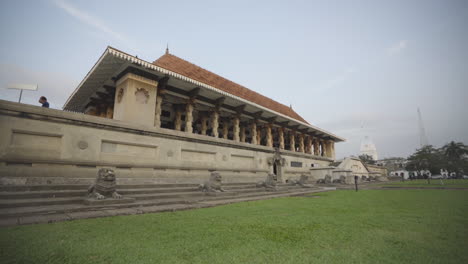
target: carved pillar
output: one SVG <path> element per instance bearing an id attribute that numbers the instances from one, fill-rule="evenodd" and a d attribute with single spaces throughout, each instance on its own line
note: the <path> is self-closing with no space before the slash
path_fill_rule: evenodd
<path id="1" fill-rule="evenodd" d="M 241 125 L 240 128 L 240 142 L 244 142 L 245 144 L 246 138 L 246 129 L 244 125 Z"/>
<path id="2" fill-rule="evenodd" d="M 107 118 L 113 119 L 113 113 L 114 107 L 115 106 L 111 105 L 107 107 L 106 115 L 106 119 Z"/>
<path id="3" fill-rule="evenodd" d="M 107 105 L 105 104 L 101 104 L 99 107 L 99 116 L 102 117 L 107 117 Z"/>
<path id="4" fill-rule="evenodd" d="M 232 121 L 233 121 L 233 140 L 237 142 L 241 141 L 240 140 L 239 134 L 240 130 L 240 126 L 239 128 L 240 123 L 239 116 L 237 115 L 235 115 Z"/>
<path id="5" fill-rule="evenodd" d="M 307 138 L 307 142 L 306 153 L 311 154 L 312 154 L 312 140 L 311 136 L 308 136 Z"/>
<path id="6" fill-rule="evenodd" d="M 187 103 L 186 108 L 185 125 L 185 132 L 192 133 L 193 131 L 193 125 L 192 127 L 193 119 L 193 106 L 194 102 L 191 100 Z"/>
<path id="7" fill-rule="evenodd" d="M 260 145 L 261 145 L 262 129 L 260 126 L 257 126 L 257 144 Z"/>
<path id="8" fill-rule="evenodd" d="M 175 113 L 174 128 L 175 130 L 180 131 L 181 129 L 182 122 L 181 118 L 182 114 L 182 111 L 180 107 L 176 107 L 175 109 Z"/>
<path id="9" fill-rule="evenodd" d="M 279 149 L 283 149 L 285 148 L 284 139 L 284 128 L 282 127 L 281 126 L 278 130 L 278 135 L 279 145 Z"/>
<path id="10" fill-rule="evenodd" d="M 324 140 L 320 140 L 321 156 L 326 156 L 326 152 Z"/>
<path id="11" fill-rule="evenodd" d="M 212 112 L 211 121 L 211 127 L 213 136 L 217 138 L 219 137 L 218 129 L 219 125 L 219 111 L 217 111 L 216 109 Z"/>
<path id="12" fill-rule="evenodd" d="M 304 152 L 304 134 L 300 133 L 299 136 L 299 152 L 305 153 Z"/>
<path id="13" fill-rule="evenodd" d="M 227 121 L 228 120 L 223 120 L 223 137 L 224 139 L 228 139 L 229 125 Z"/>
<path id="14" fill-rule="evenodd" d="M 272 125 L 273 124 L 269 123 L 267 124 L 266 125 L 266 146 L 269 147 L 273 147 L 273 143 L 272 130 Z"/>
<path id="15" fill-rule="evenodd" d="M 257 144 L 257 127 L 256 122 L 254 119 L 251 124 L 251 144 Z"/>
<path id="16" fill-rule="evenodd" d="M 329 140 L 330 151 L 330 155 L 329 153 L 331 159 L 335 160 L 336 156 L 335 153 L 335 149 L 334 144 L 335 142 L 331 140 L 330 142 Z"/>
<path id="17" fill-rule="evenodd" d="M 315 155 L 319 156 L 320 154 L 320 150 L 319 139 L 317 138 L 315 138 L 313 142 L 314 144 L 314 155 Z"/>
<path id="18" fill-rule="evenodd" d="M 292 151 L 296 151 L 295 148 L 295 131 L 291 130 L 290 133 L 290 150 Z"/>
<path id="19" fill-rule="evenodd" d="M 154 122 L 154 126 L 158 128 L 161 127 L 161 121 L 162 105 L 163 97 L 161 92 L 159 92 L 156 98 L 155 115 Z"/>
<path id="20" fill-rule="evenodd" d="M 206 114 L 202 114 L 201 118 L 200 116 L 201 124 L 201 133 L 202 135 L 206 135 L 207 130 L 208 126 L 208 116 Z"/>

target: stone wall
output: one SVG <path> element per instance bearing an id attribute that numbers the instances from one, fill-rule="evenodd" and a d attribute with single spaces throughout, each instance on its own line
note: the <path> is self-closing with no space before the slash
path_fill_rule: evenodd
<path id="1" fill-rule="evenodd" d="M 386 177 L 388 176 L 388 171 L 386 167 L 374 165 L 366 164 L 367 169 L 372 173 L 375 175 Z"/>
<path id="2" fill-rule="evenodd" d="M 210 171 L 219 170 L 225 182 L 254 182 L 265 178 L 268 173 L 273 172 L 273 166 L 267 161 L 274 156 L 274 148 L 195 134 L 161 128 L 147 127 L 126 122 L 81 114 L 20 104 L 0 100 L 0 184 L 34 184 L 91 183 L 95 178 L 98 168 L 109 167 L 115 170 L 119 183 L 200 183 L 208 177 Z M 280 170 L 283 179 L 299 177 L 303 173 L 310 174 L 311 163 L 327 167 L 331 159 L 308 154 L 288 151 L 280 151 L 285 164 Z"/>

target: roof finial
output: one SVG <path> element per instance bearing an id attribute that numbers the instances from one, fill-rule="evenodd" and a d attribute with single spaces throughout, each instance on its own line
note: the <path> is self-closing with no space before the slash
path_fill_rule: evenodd
<path id="1" fill-rule="evenodd" d="M 166 50 L 165 54 L 169 54 L 169 50 L 168 43 L 167 44 Z"/>

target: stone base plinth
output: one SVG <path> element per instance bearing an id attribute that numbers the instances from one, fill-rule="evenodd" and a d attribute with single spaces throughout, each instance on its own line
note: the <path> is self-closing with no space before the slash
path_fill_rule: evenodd
<path id="1" fill-rule="evenodd" d="M 108 198 L 100 200 L 92 198 L 87 198 L 83 200 L 84 204 L 87 205 L 103 205 L 118 204 L 122 204 L 131 203 L 135 202 L 135 198 L 128 197 L 124 197 L 120 199 Z"/>

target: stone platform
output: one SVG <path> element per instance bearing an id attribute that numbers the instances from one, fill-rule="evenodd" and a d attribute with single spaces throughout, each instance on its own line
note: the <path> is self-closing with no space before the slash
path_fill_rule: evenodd
<path id="1" fill-rule="evenodd" d="M 335 190 L 335 187 L 324 187 L 302 188 L 298 186 L 289 186 L 282 184 L 278 184 L 278 190 L 274 192 L 268 191 L 262 188 L 256 188 L 254 183 L 230 183 L 222 186 L 227 192 L 215 193 L 220 195 L 208 195 L 198 189 L 198 184 L 180 184 L 122 185 L 117 187 L 118 193 L 124 196 L 124 200 L 109 199 L 105 200 L 97 200 L 84 205 L 88 185 L 46 185 L 16 186 L 12 185 L 6 186 L 0 186 L 0 226 L 5 226 L 53 222 L 89 218 L 123 215 L 183 210 L 210 207 L 232 203 L 292 196 L 299 196 L 317 192 Z"/>

